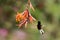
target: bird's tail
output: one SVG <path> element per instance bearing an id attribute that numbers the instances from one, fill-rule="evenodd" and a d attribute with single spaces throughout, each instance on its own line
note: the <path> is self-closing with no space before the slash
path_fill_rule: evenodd
<path id="1" fill-rule="evenodd" d="M 44 34 L 44 30 L 42 29 L 40 29 L 40 34 L 43 35 Z"/>

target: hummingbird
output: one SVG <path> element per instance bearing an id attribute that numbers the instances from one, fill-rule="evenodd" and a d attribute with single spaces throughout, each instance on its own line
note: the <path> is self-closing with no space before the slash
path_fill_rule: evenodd
<path id="1" fill-rule="evenodd" d="M 40 21 L 38 21 L 37 28 L 39 30 L 40 34 L 44 35 L 42 34 L 44 34 L 44 30 L 43 29 Z"/>

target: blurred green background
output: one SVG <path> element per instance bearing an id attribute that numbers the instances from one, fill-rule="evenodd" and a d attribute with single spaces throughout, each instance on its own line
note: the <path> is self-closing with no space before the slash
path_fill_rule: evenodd
<path id="1" fill-rule="evenodd" d="M 32 9 L 30 9 L 30 12 L 32 16 L 37 20 L 36 22 L 33 23 L 32 24 L 30 23 L 28 24 L 28 27 L 25 29 L 20 30 L 16 25 L 15 17 L 17 12 L 23 12 L 25 9 L 28 0 L 0 0 L 0 29 L 2 29 L 0 30 L 0 34 L 1 36 L 0 36 L 0 40 L 60 40 L 60 0 L 31 0 L 31 2 L 34 8 L 35 8 L 35 11 L 32 11 Z M 42 25 L 44 25 L 44 27 L 43 28 L 45 32 L 45 34 L 43 36 L 41 35 L 40 34 L 38 30 L 36 25 L 37 25 L 37 22 L 38 20 L 41 21 Z M 8 35 L 5 37 L 2 36 L 4 34 L 5 31 L 1 32 L 1 30 L 4 30 L 5 29 L 7 32 Z M 3 33 L 3 34 L 2 33 Z M 1 35 L 2 34 L 2 35 Z M 43 37 L 44 36 L 44 37 Z"/>

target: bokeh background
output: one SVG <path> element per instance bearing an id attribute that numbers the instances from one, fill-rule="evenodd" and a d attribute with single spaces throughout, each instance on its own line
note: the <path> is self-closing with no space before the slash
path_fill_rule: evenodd
<path id="1" fill-rule="evenodd" d="M 31 24 L 32 23 L 28 23 L 28 27 L 26 28 L 20 29 L 16 26 L 16 22 L 15 19 L 16 21 L 15 17 L 17 12 L 23 12 L 25 9 L 25 5 L 26 5 L 28 0 L 0 0 L 0 40 L 60 40 L 60 0 L 31 0 L 31 2 L 35 10 L 36 11 L 32 11 L 30 8 L 30 12 L 32 16 L 37 20 Z M 40 34 L 37 28 L 37 22 L 38 20 L 42 22 L 40 23 L 45 26 L 43 28 L 45 32 L 43 36 Z"/>

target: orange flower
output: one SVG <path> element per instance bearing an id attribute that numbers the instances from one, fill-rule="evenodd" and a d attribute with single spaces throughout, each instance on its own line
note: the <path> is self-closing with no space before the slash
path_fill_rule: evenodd
<path id="1" fill-rule="evenodd" d="M 24 21 L 27 17 L 28 19 L 28 13 L 29 13 L 27 9 L 23 12 L 22 18 L 23 16 Z"/>
<path id="2" fill-rule="evenodd" d="M 23 13 L 18 13 L 17 11 L 16 20 L 16 21 L 20 23 L 18 25 L 19 27 L 19 28 L 24 25 L 27 26 L 28 21 L 29 22 L 31 22 L 36 19 L 32 17 L 27 8 Z"/>
<path id="3" fill-rule="evenodd" d="M 27 21 L 26 19 L 24 20 L 22 20 L 18 26 L 19 26 L 19 28 L 23 26 Z"/>
<path id="4" fill-rule="evenodd" d="M 22 13 L 21 15 L 18 11 L 16 17 L 16 22 L 18 22 L 22 20 Z"/>
<path id="5" fill-rule="evenodd" d="M 31 16 L 31 13 L 29 16 L 29 20 L 30 22 L 35 21 L 37 20 L 35 18 Z"/>

